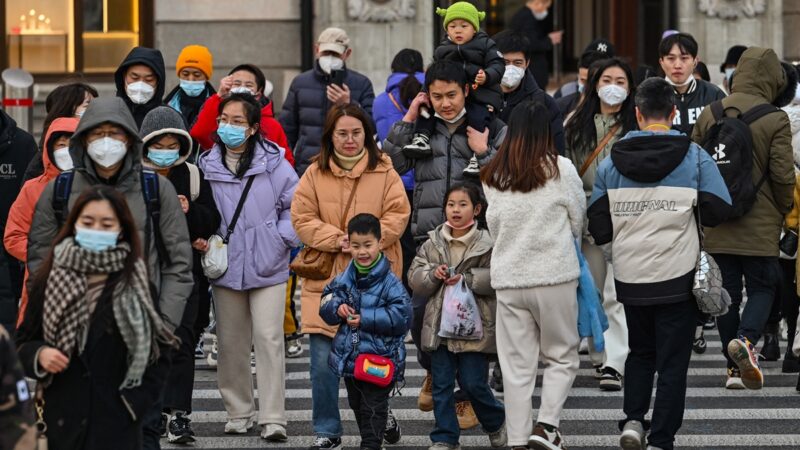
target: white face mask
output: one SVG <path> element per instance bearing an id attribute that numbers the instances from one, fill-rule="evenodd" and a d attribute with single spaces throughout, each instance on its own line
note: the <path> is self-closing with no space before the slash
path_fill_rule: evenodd
<path id="1" fill-rule="evenodd" d="M 339 57 L 331 55 L 325 55 L 319 57 L 318 61 L 321 69 L 328 74 L 335 70 L 340 70 L 344 68 L 344 61 Z"/>
<path id="2" fill-rule="evenodd" d="M 730 80 L 735 70 L 735 67 L 730 67 L 732 68 L 725 68 L 724 73 L 725 71 L 725 77 L 730 83 Z"/>
<path id="3" fill-rule="evenodd" d="M 673 82 L 668 76 L 664 78 L 667 82 L 667 83 L 674 87 L 684 87 L 690 85 L 695 79 L 693 75 L 691 75 L 681 84 Z"/>
<path id="4" fill-rule="evenodd" d="M 106 136 L 102 138 L 89 143 L 88 148 L 88 153 L 92 161 L 105 168 L 112 167 L 124 158 L 127 152 L 127 148 L 124 142 Z"/>
<path id="5" fill-rule="evenodd" d="M 69 146 L 64 146 L 58 148 L 53 151 L 54 161 L 55 164 L 61 171 L 65 171 L 73 169 L 73 161 L 71 156 L 69 152 Z"/>
<path id="6" fill-rule="evenodd" d="M 793 103 L 798 104 L 800 104 L 800 83 L 799 81 L 794 97 Z"/>
<path id="7" fill-rule="evenodd" d="M 501 83 L 504 87 L 512 89 L 516 88 L 521 82 L 525 74 L 525 69 L 514 65 L 506 65 L 505 70 Z"/>
<path id="8" fill-rule="evenodd" d="M 231 94 L 247 94 L 255 96 L 255 93 L 250 89 L 244 86 L 240 86 L 230 89 Z"/>
<path id="9" fill-rule="evenodd" d="M 548 17 L 549 12 L 547 11 L 549 10 L 545 10 L 542 12 L 538 12 L 540 13 L 534 12 L 533 13 L 534 17 L 538 20 L 543 20 Z"/>
<path id="10" fill-rule="evenodd" d="M 144 104 L 153 98 L 155 91 L 154 87 L 142 81 L 139 81 L 126 85 L 126 93 L 133 103 L 138 104 Z"/>
<path id="11" fill-rule="evenodd" d="M 617 85 L 612 84 L 604 86 L 598 90 L 598 95 L 601 101 L 605 103 L 610 106 L 615 106 L 624 102 L 628 95 L 628 92 L 623 88 Z"/>
<path id="12" fill-rule="evenodd" d="M 463 108 L 461 112 L 451 119 L 446 119 L 437 113 L 434 114 L 435 117 L 440 119 L 448 123 L 453 124 L 457 122 L 461 119 L 466 115 L 466 108 Z"/>

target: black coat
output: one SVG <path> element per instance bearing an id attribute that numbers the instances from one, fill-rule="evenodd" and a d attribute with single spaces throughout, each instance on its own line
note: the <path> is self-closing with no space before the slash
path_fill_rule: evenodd
<path id="1" fill-rule="evenodd" d="M 505 69 L 505 65 L 502 55 L 497 48 L 496 43 L 484 32 L 480 31 L 468 42 L 462 45 L 455 44 L 446 37 L 439 45 L 434 52 L 434 61 L 446 60 L 453 61 L 463 66 L 467 76 L 468 85 L 472 85 L 480 69 L 486 73 L 486 82 L 470 93 L 468 100 L 483 105 L 490 105 L 497 111 L 502 107 L 502 93 L 500 85 Z"/>
<path id="2" fill-rule="evenodd" d="M 726 97 L 725 93 L 717 86 L 703 80 L 694 80 L 692 84 L 684 95 L 675 91 L 678 113 L 674 119 L 672 128 L 682 132 L 688 136 L 692 135 L 693 128 L 704 108 L 715 101 L 720 100 Z"/>
<path id="3" fill-rule="evenodd" d="M 563 117 L 567 117 L 570 113 L 576 109 L 580 100 L 580 92 L 576 92 L 563 96 L 560 98 L 556 99 L 556 103 Z"/>
<path id="4" fill-rule="evenodd" d="M 559 154 L 565 155 L 565 148 L 563 122 L 563 118 L 555 100 L 543 90 L 539 87 L 534 78 L 529 72 L 526 72 L 524 77 L 517 89 L 511 92 L 504 94 L 504 100 L 498 116 L 503 122 L 507 124 L 512 114 L 513 109 L 521 103 L 528 100 L 541 99 L 546 105 L 549 111 L 550 128 L 553 139 Z"/>
<path id="5" fill-rule="evenodd" d="M 23 176 L 27 167 L 37 151 L 37 145 L 33 137 L 25 131 L 18 128 L 15 121 L 0 109 L 0 194 L 0 232 L 4 233 L 9 211 L 11 206 L 20 192 L 23 181 Z M 4 246 L 0 255 L 0 323 L 12 331 L 15 327 L 17 312 L 17 303 L 21 293 L 22 279 L 22 267 L 16 259 L 6 253 Z"/>
<path id="6" fill-rule="evenodd" d="M 547 86 L 549 78 L 549 58 L 554 46 L 548 36 L 552 28 L 548 18 L 540 21 L 535 18 L 531 10 L 524 5 L 520 10 L 515 13 L 510 22 L 510 28 L 525 35 L 530 40 L 530 52 L 531 64 L 529 70 L 534 76 L 539 86 Z"/>
<path id="7" fill-rule="evenodd" d="M 314 68 L 298 75 L 292 82 L 278 120 L 283 127 L 290 146 L 293 150 L 296 171 L 298 176 L 302 175 L 311 163 L 311 159 L 319 153 L 325 117 L 330 106 L 327 96 L 327 86 L 331 81 L 331 77 L 320 69 L 318 62 L 315 62 Z M 371 81 L 365 76 L 353 70 L 345 68 L 344 84 L 350 89 L 351 103 L 360 105 L 367 117 L 372 118 L 372 106 L 375 97 Z"/>
<path id="8" fill-rule="evenodd" d="M 135 120 L 137 127 L 141 127 L 143 121 L 148 112 L 157 107 L 162 105 L 162 98 L 164 97 L 166 76 L 164 61 L 161 52 L 155 49 L 143 47 L 135 47 L 129 53 L 117 69 L 114 76 L 117 91 L 116 95 L 124 100 L 131 112 Z M 128 68 L 133 65 L 142 64 L 148 66 L 155 74 L 157 78 L 157 84 L 154 95 L 147 103 L 139 105 L 132 102 L 126 92 L 125 75 Z"/>
<path id="9" fill-rule="evenodd" d="M 98 301 L 97 306 L 91 318 L 86 345 L 81 355 L 72 355 L 67 370 L 51 377 L 51 382 L 44 390 L 44 418 L 48 428 L 47 433 L 50 450 L 104 450 L 109 448 L 120 449 L 140 450 L 142 443 L 142 418 L 159 397 L 169 368 L 168 349 L 162 347 L 160 360 L 146 369 L 141 385 L 137 388 L 120 390 L 128 365 L 128 352 L 114 319 L 111 298 L 113 287 L 113 273 Z M 33 319 L 31 314 L 26 316 L 17 341 L 20 359 L 28 377 L 39 379 L 36 372 L 38 351 L 45 346 L 41 324 L 41 317 Z M 32 298 L 29 312 L 35 309 L 41 312 L 42 305 L 35 306 Z"/>

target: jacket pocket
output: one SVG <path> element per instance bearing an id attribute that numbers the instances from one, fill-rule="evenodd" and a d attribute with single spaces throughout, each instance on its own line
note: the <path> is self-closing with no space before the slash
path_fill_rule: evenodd
<path id="1" fill-rule="evenodd" d="M 275 222 L 270 220 L 263 223 L 254 229 L 254 267 L 257 275 L 263 277 L 268 277 L 285 270 L 288 271 L 288 248 L 283 241 L 277 230 Z"/>

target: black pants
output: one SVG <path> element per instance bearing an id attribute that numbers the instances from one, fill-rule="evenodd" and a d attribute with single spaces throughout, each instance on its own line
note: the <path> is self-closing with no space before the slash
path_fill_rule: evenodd
<path id="1" fill-rule="evenodd" d="M 640 421 L 650 429 L 648 444 L 667 450 L 673 449 L 674 436 L 681 426 L 684 412 L 688 370 L 692 348 L 695 326 L 695 319 L 698 309 L 694 299 L 673 304 L 646 306 L 624 305 L 628 329 L 630 352 L 625 363 L 625 380 L 623 409 L 627 419 L 620 422 L 620 429 L 630 420 Z M 649 409 L 655 373 L 659 373 L 651 423 L 646 422 L 644 418 Z"/>
<path id="2" fill-rule="evenodd" d="M 199 295 L 200 287 L 199 283 L 195 282 L 195 288 L 187 301 L 181 323 L 175 331 L 176 336 L 180 339 L 180 347 L 173 352 L 172 364 L 167 378 L 163 406 L 164 411 L 169 412 L 176 411 L 191 412 L 192 393 L 193 389 L 195 366 L 194 352 L 198 336 L 195 332 L 199 306 Z"/>
<path id="3" fill-rule="evenodd" d="M 482 132 L 488 127 L 492 120 L 493 116 L 492 112 L 484 105 L 471 102 L 467 96 L 467 101 L 465 105 L 466 111 L 467 125 L 478 131 Z M 414 130 L 415 134 L 423 134 L 430 137 L 435 129 L 436 124 L 436 120 L 431 110 L 431 117 L 425 118 L 420 115 L 416 121 Z"/>
<path id="4" fill-rule="evenodd" d="M 788 338 L 787 348 L 791 349 L 797 327 L 798 315 L 798 305 L 800 305 L 800 299 L 797 294 L 796 287 L 796 260 L 779 259 L 780 271 L 780 284 L 778 288 L 776 297 L 773 302 L 772 309 L 768 322 L 769 325 L 775 325 L 779 323 L 781 319 L 785 319 L 788 327 L 787 339 Z"/>
<path id="5" fill-rule="evenodd" d="M 382 448 L 384 433 L 388 416 L 388 404 L 389 396 L 394 386 L 394 382 L 386 387 L 382 387 L 347 377 L 345 381 L 349 404 L 354 413 L 361 437 L 361 448 L 365 448 L 377 450 Z"/>

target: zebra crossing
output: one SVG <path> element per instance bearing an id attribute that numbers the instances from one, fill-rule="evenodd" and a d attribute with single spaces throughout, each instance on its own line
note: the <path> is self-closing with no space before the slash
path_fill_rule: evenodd
<path id="1" fill-rule="evenodd" d="M 781 361 L 764 363 L 765 387 L 759 391 L 733 391 L 724 389 L 725 365 L 716 331 L 707 331 L 708 349 L 704 355 L 693 354 L 690 368 L 684 422 L 677 438 L 676 448 L 686 449 L 800 449 L 800 394 L 795 389 L 798 374 L 781 374 Z M 281 444 L 268 443 L 260 438 L 257 429 L 243 436 L 230 436 L 223 433 L 226 415 L 216 382 L 216 371 L 201 360 L 197 361 L 192 419 L 198 441 L 190 447 L 203 449 L 308 448 L 313 438 L 311 419 L 311 391 L 307 339 L 303 340 L 305 358 L 286 359 L 286 401 L 289 441 Z M 622 418 L 622 392 L 600 392 L 588 357 L 582 355 L 580 370 L 564 409 L 561 426 L 567 448 L 571 450 L 618 449 L 618 434 L 617 421 Z M 405 385 L 401 395 L 392 399 L 390 404 L 402 427 L 403 437 L 399 443 L 386 449 L 426 449 L 431 444 L 428 435 L 433 423 L 433 413 L 419 411 L 415 405 L 425 372 L 417 363 L 416 348 L 409 342 Z M 347 404 L 346 393 L 342 384 L 339 403 L 345 433 L 343 437 L 344 448 L 359 448 L 358 428 Z M 478 427 L 462 433 L 461 443 L 463 448 L 489 448 L 488 438 Z M 538 407 L 541 377 L 539 373 L 533 401 L 534 410 Z M 162 441 L 162 448 L 186 448 L 191 446 L 173 446 Z"/>

